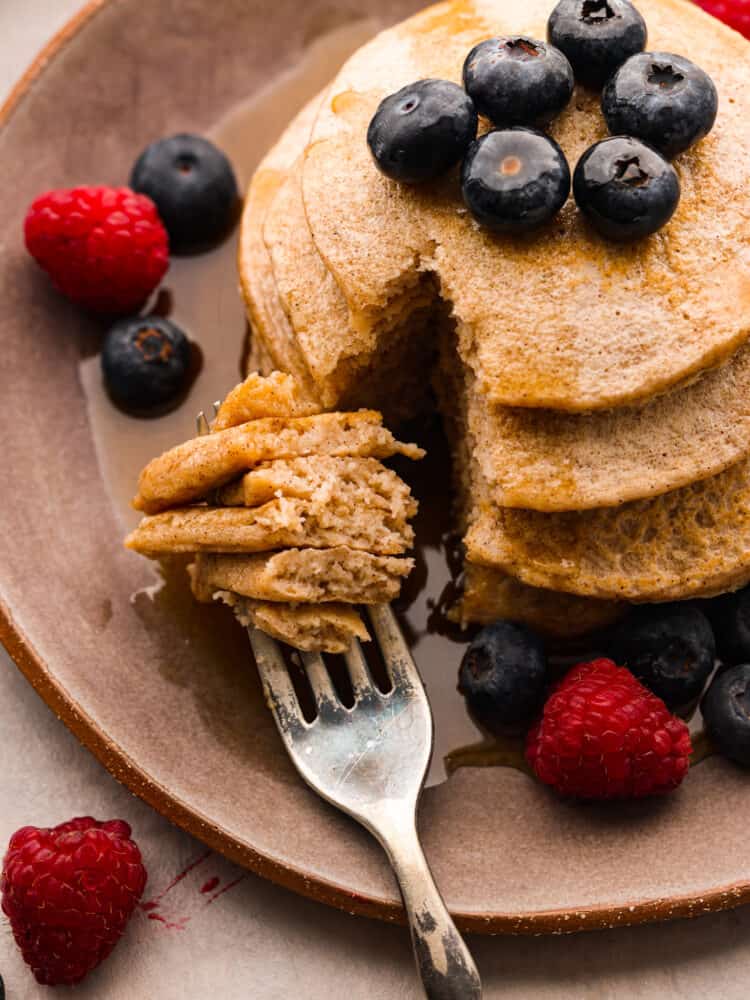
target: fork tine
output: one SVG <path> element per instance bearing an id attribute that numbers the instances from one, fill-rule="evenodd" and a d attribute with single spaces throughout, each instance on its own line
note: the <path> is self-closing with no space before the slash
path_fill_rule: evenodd
<path id="1" fill-rule="evenodd" d="M 317 652 L 302 652 L 301 656 L 316 703 L 319 712 L 325 708 L 339 705 L 339 700 L 321 655 Z"/>
<path id="2" fill-rule="evenodd" d="M 355 701 L 364 694 L 374 690 L 374 686 L 361 645 L 358 639 L 354 638 L 344 655 L 350 675 Z"/>
<path id="3" fill-rule="evenodd" d="M 276 723 L 284 739 L 288 741 L 295 729 L 307 728 L 308 724 L 305 720 L 280 649 L 275 640 L 256 628 L 248 628 L 248 633 L 263 687 L 266 700 L 273 713 Z"/>
<path id="4" fill-rule="evenodd" d="M 222 404 L 222 400 L 218 400 L 213 402 L 212 407 L 213 407 L 214 417 L 216 417 Z"/>
<path id="5" fill-rule="evenodd" d="M 415 682 L 420 683 L 418 671 L 391 607 L 387 604 L 369 606 L 367 610 L 391 680 L 395 686 L 398 682 L 412 687 Z"/>
<path id="6" fill-rule="evenodd" d="M 208 434 L 210 429 L 205 413 L 201 410 L 198 414 L 196 420 L 197 436 L 202 436 Z"/>

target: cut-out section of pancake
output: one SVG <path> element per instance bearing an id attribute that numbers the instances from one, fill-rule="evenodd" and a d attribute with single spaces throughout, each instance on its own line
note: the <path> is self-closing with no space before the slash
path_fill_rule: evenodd
<path id="1" fill-rule="evenodd" d="M 600 600 L 557 592 L 551 588 L 530 586 L 494 564 L 482 565 L 465 560 L 460 599 L 449 611 L 449 618 L 465 626 L 471 624 L 488 624 L 502 618 L 524 624 L 555 640 L 572 640 L 597 631 L 617 620 L 628 607 L 623 602 Z M 434 383 L 453 458 L 452 468 L 455 494 L 455 513 L 459 532 L 464 533 L 491 501 L 489 485 L 483 476 L 476 444 L 468 425 L 466 386 L 451 350 L 452 336 L 446 335 L 441 352 L 441 363 L 435 371 Z"/>

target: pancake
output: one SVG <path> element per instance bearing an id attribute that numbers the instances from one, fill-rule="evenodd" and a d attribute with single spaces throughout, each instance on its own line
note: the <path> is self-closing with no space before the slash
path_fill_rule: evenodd
<path id="1" fill-rule="evenodd" d="M 476 388 L 476 379 L 468 367 L 462 372 L 468 384 L 468 421 L 475 443 L 476 455 L 494 502 L 501 506 L 551 512 L 615 506 L 628 501 L 656 496 L 717 474 L 750 454 L 750 345 L 742 347 L 730 364 L 707 374 L 689 387 L 656 398 L 643 407 L 629 407 L 583 415 L 493 405 Z"/>
<path id="2" fill-rule="evenodd" d="M 529 586 L 497 569 L 472 563 L 466 563 L 462 594 L 459 602 L 449 613 L 449 617 L 464 626 L 471 624 L 488 625 L 500 620 L 507 620 L 522 624 L 551 639 L 568 640 L 594 633 L 616 622 L 626 613 L 628 605 L 620 602 L 596 600 Z"/>
<path id="3" fill-rule="evenodd" d="M 320 412 L 320 407 L 304 396 L 298 384 L 292 376 L 275 370 L 266 377 L 256 374 L 252 374 L 230 391 L 220 406 L 211 429 L 216 432 L 256 419 L 270 417 L 294 417 L 309 416 Z"/>
<path id="4" fill-rule="evenodd" d="M 294 605 L 253 600 L 240 597 L 229 592 L 221 592 L 216 596 L 232 607 L 238 619 L 243 625 L 256 627 L 271 636 L 296 648 L 307 651 L 319 651 L 337 654 L 345 653 L 354 637 L 364 642 L 370 639 L 367 629 L 355 608 L 342 604 Z"/>
<path id="5" fill-rule="evenodd" d="M 595 508 L 658 495 L 716 474 L 750 454 L 750 347 L 739 351 L 735 360 L 678 392 L 659 396 L 648 405 L 582 415 L 497 405 L 481 391 L 476 376 L 469 377 L 472 389 L 470 418 L 481 464 L 496 504 L 549 511 Z M 286 322 L 288 337 L 293 326 L 306 346 L 307 363 L 313 368 L 318 352 L 317 391 L 326 401 L 335 402 L 343 393 L 346 405 L 375 405 L 386 410 L 393 423 L 409 413 L 399 411 L 401 397 L 409 400 L 406 410 L 423 407 L 414 403 L 427 384 L 424 374 L 429 365 L 418 346 L 427 331 L 431 351 L 442 317 L 430 317 L 425 329 L 410 315 L 401 331 L 377 331 L 377 364 L 384 377 L 373 381 L 371 370 L 363 376 L 351 362 L 352 352 L 363 340 L 348 324 L 348 306 L 312 241 L 300 196 L 298 163 L 287 163 L 287 175 L 264 210 L 263 227 Z M 302 152 L 308 140 L 309 124 L 293 121 L 284 137 L 287 162 Z M 408 389 L 392 390 L 406 371 L 414 374 Z M 252 260 L 240 254 L 240 272 L 250 272 Z M 393 376 L 383 358 L 390 353 L 399 372 Z M 406 336 L 413 357 L 404 356 L 399 338 Z M 256 225 L 248 213 L 245 225 Z M 358 386 L 352 397 L 351 380 Z"/>
<path id="6" fill-rule="evenodd" d="M 246 376 L 254 373 L 266 376 L 278 369 L 267 350 L 263 341 L 253 329 L 252 324 L 248 322 L 242 356 L 242 371 Z M 310 397 L 319 406 L 319 401 L 311 395 Z"/>
<path id="7" fill-rule="evenodd" d="M 385 179 L 373 165 L 365 140 L 367 125 L 382 97 L 425 75 L 459 80 L 463 60 L 473 44 L 493 34 L 520 33 L 543 38 L 551 0 L 532 0 L 521 7 L 506 0 L 456 0 L 427 10 L 376 37 L 347 61 L 324 100 L 307 148 L 302 178 L 305 212 L 315 244 L 345 297 L 352 329 L 365 333 L 374 329 L 391 302 L 423 270 L 438 276 L 441 296 L 451 304 L 460 327 L 459 353 L 492 403 L 583 412 L 642 402 L 728 360 L 750 335 L 750 92 L 747 87 L 748 42 L 691 4 L 678 0 L 646 0 L 638 5 L 649 26 L 649 48 L 678 52 L 693 59 L 712 75 L 721 97 L 714 132 L 675 161 L 682 184 L 681 204 L 668 227 L 648 238 L 625 246 L 607 242 L 589 228 L 571 200 L 548 228 L 526 238 L 501 238 L 477 227 L 462 205 L 455 175 L 417 189 Z M 596 95 L 577 87 L 572 103 L 550 127 L 573 166 L 585 148 L 607 134 Z M 350 329 L 330 330 L 330 335 L 349 342 Z"/>
<path id="8" fill-rule="evenodd" d="M 151 514 L 200 499 L 256 465 L 275 459 L 308 455 L 358 455 L 384 458 L 399 454 L 421 459 L 423 452 L 416 445 L 402 444 L 384 427 L 380 413 L 363 410 L 356 413 L 329 413 L 299 418 L 264 418 L 184 442 L 151 461 L 139 475 L 139 491 L 133 502 L 135 509 Z"/>
<path id="9" fill-rule="evenodd" d="M 416 514 L 417 505 L 411 496 L 409 488 L 394 471 L 385 467 L 378 460 L 370 458 L 316 455 L 302 458 L 280 459 L 267 463 L 246 474 L 243 478 L 220 489 L 215 497 L 218 503 L 229 506 L 258 506 L 278 497 L 310 499 L 316 497 L 335 498 L 343 493 L 370 506 L 394 512 L 401 511 L 409 518 Z"/>
<path id="10" fill-rule="evenodd" d="M 501 569 L 528 584 L 591 597 L 642 602 L 660 602 L 710 597 L 739 588 L 750 582 L 750 460 L 745 460 L 718 475 L 651 500 L 636 501 L 616 508 L 552 514 L 514 510 L 484 505 L 465 536 L 469 560 Z"/>
<path id="11" fill-rule="evenodd" d="M 292 168 L 268 209 L 263 230 L 280 300 L 324 405 L 346 408 L 371 405 L 376 399 L 387 420 L 402 421 L 425 407 L 427 383 L 422 374 L 429 369 L 435 341 L 430 335 L 436 304 L 435 284 L 429 275 L 417 274 L 390 301 L 374 329 L 357 331 L 350 326 L 347 306 L 335 281 L 320 256 L 310 234 L 302 200 L 300 161 Z M 344 339 L 338 333 L 347 330 Z"/>
<path id="12" fill-rule="evenodd" d="M 295 548 L 267 555 L 249 555 L 199 554 L 191 568 L 191 583 L 196 599 L 211 600 L 216 591 L 228 591 L 254 599 L 295 603 L 318 603 L 339 602 L 361 604 L 372 604 L 390 601 L 398 595 L 402 583 L 413 567 L 413 560 L 375 555 L 346 547 L 328 549 Z"/>
<path id="13" fill-rule="evenodd" d="M 459 525 L 464 534 L 467 564 L 477 564 L 515 579 L 530 587 L 608 602 L 652 603 L 712 596 L 741 587 L 750 580 L 750 458 L 736 464 L 719 474 L 651 499 L 634 501 L 615 507 L 552 513 L 501 507 L 495 503 L 478 457 L 480 453 L 467 418 L 468 394 L 446 348 L 434 380 L 453 455 Z"/>
<path id="14" fill-rule="evenodd" d="M 331 329 L 348 329 L 348 314 L 345 302 L 338 293 L 334 279 L 323 263 L 309 234 L 295 162 L 290 166 L 285 179 L 279 186 L 268 208 L 263 227 L 263 237 L 271 264 L 278 300 L 284 310 L 285 318 L 325 405 L 332 406 L 343 396 L 346 386 L 337 385 L 330 377 L 340 359 L 338 354 L 332 356 L 332 348 L 340 348 L 341 340 L 327 336 Z M 365 343 L 357 344 L 348 339 L 343 350 L 351 354 L 360 353 L 373 345 Z M 309 135 L 300 131 L 299 142 L 293 145 L 300 151 L 305 149 Z M 319 309 L 319 302 L 334 304 L 334 310 Z M 304 275 L 305 283 L 299 282 L 298 275 Z"/>
<path id="15" fill-rule="evenodd" d="M 530 585 L 494 564 L 493 555 L 489 554 L 485 565 L 469 561 L 473 555 L 469 550 L 462 575 L 461 597 L 448 612 L 448 617 L 465 627 L 470 624 L 489 624 L 500 619 L 521 623 L 554 640 L 571 640 L 597 632 L 620 618 L 627 611 L 627 605 L 620 601 L 598 600 Z M 467 392 L 462 373 L 453 362 L 452 336 L 446 335 L 441 346 L 440 361 L 434 376 L 435 388 L 453 458 L 454 508 L 458 529 L 464 534 L 480 516 L 483 509 L 491 504 L 491 487 L 483 475 L 476 443 L 467 421 Z"/>
<path id="16" fill-rule="evenodd" d="M 328 548 L 346 546 L 380 555 L 400 555 L 413 543 L 413 530 L 402 516 L 393 516 L 381 509 L 372 509 L 342 499 L 339 503 L 281 497 L 259 507 L 248 508 L 196 506 L 175 508 L 143 518 L 136 528 L 125 540 L 126 547 L 150 558 L 177 553 L 210 552 L 263 552 L 292 547 Z"/>
<path id="17" fill-rule="evenodd" d="M 335 405 L 345 409 L 370 406 L 377 400 L 388 422 L 397 423 L 423 410 L 427 404 L 426 383 L 421 373 L 429 366 L 429 335 L 434 309 L 433 294 L 412 303 L 408 314 L 389 331 L 389 347 L 359 364 L 337 357 L 331 361 L 332 371 L 326 370 L 326 336 L 317 317 L 328 316 L 333 327 L 346 320 L 346 309 L 338 289 L 320 260 L 308 231 L 294 161 L 304 152 L 309 136 L 312 112 L 321 101 L 320 95 L 295 117 L 276 146 L 267 154 L 250 182 L 241 223 L 238 259 L 241 289 L 254 336 L 247 372 L 257 368 L 267 373 L 275 367 L 294 373 L 308 397 L 327 407 Z M 305 260 L 309 291 L 295 284 L 295 275 L 302 272 L 299 260 Z M 268 229 L 269 247 L 264 240 L 265 224 L 273 207 L 279 221 L 275 228 Z M 279 273 L 273 272 L 271 250 L 276 257 Z M 340 303 L 344 308 L 344 315 L 335 313 Z M 283 296 L 277 285 L 278 278 L 283 284 Z"/>
<path id="18" fill-rule="evenodd" d="M 147 514 L 125 541 L 125 547 L 155 560 L 185 553 L 193 558 L 188 570 L 195 598 L 207 602 L 218 597 L 233 607 L 239 619 L 303 650 L 344 651 L 355 637 L 369 637 L 354 605 L 388 602 L 397 596 L 415 561 L 401 556 L 413 545 L 414 532 L 409 522 L 418 509 L 407 484 L 377 459 L 400 454 L 420 459 L 424 453 L 416 445 L 400 444 L 382 424 L 382 414 L 372 411 L 322 413 L 291 375 L 273 371 L 267 378 L 253 373 L 230 392 L 218 410 L 213 430 L 174 448 L 150 462 L 141 474 L 135 506 Z"/>
<path id="19" fill-rule="evenodd" d="M 302 392 L 318 403 L 319 397 L 293 331 L 289 325 L 278 296 L 270 258 L 263 237 L 263 225 L 268 207 L 308 139 L 322 95 L 317 95 L 297 114 L 274 147 L 268 152 L 255 171 L 245 197 L 238 243 L 238 256 L 240 287 L 255 340 L 262 341 L 262 353 L 254 346 L 259 368 L 267 373 L 274 367 L 293 374 Z M 265 353 L 272 364 L 266 364 Z"/>
<path id="20" fill-rule="evenodd" d="M 236 487 L 225 487 L 218 492 L 217 499 L 222 506 L 254 509 L 276 501 L 292 500 L 303 505 L 311 505 L 337 507 L 346 506 L 356 513 L 374 512 L 389 518 L 404 521 L 413 517 L 417 510 L 417 502 L 413 499 L 407 486 L 392 471 L 383 469 L 383 476 L 378 476 L 374 485 L 369 481 L 370 477 L 348 477 L 337 480 L 334 473 L 323 474 L 319 477 L 309 476 L 306 490 L 301 477 L 297 477 L 287 492 L 282 486 L 276 490 L 272 498 L 263 504 L 247 503 L 248 496 L 253 501 L 254 488 L 251 483 L 248 492 L 243 481 Z"/>

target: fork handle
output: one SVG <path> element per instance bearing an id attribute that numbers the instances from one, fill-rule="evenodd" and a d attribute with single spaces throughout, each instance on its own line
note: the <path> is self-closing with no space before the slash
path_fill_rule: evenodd
<path id="1" fill-rule="evenodd" d="M 409 823 L 393 822 L 378 824 L 379 829 L 374 832 L 385 850 L 394 869 L 408 918 L 415 959 L 426 997 L 430 1000 L 480 1000 L 482 993 L 478 972 L 469 950 L 458 931 L 438 890 L 420 844 L 414 818 Z"/>

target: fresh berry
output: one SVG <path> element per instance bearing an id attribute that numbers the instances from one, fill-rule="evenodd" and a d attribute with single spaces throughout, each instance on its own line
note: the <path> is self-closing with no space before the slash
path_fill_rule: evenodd
<path id="1" fill-rule="evenodd" d="M 623 136 L 606 139 L 589 148 L 582 156 L 574 172 L 573 183 L 574 196 L 579 208 L 601 234 L 612 240 L 625 241 L 644 237 L 655 232 L 667 223 L 676 210 L 680 196 L 680 184 L 676 171 L 659 153 L 639 140 Z"/>
<path id="2" fill-rule="evenodd" d="M 572 668 L 556 686 L 545 705 L 541 719 L 528 733 L 525 756 L 537 777 L 563 795 L 592 800 L 645 797 L 669 792 L 679 785 L 687 773 L 691 746 L 688 730 L 684 722 L 670 714 L 663 702 L 648 690 L 626 669 L 607 659 L 598 659 Z"/>
<path id="3" fill-rule="evenodd" d="M 701 709 L 707 733 L 712 741 L 724 756 L 742 765 L 750 766 L 750 663 L 734 665 L 716 674 L 703 699 Z"/>
<path id="4" fill-rule="evenodd" d="M 155 203 L 168 232 L 172 251 L 179 254 L 198 252 L 214 246 L 227 235 L 236 219 L 239 205 L 238 187 L 232 167 L 226 155 L 205 138 L 188 134 L 179 134 L 153 143 L 141 153 L 132 170 L 130 182 L 133 189 L 149 196 Z"/>
<path id="5" fill-rule="evenodd" d="M 705 611 L 713 626 L 718 655 L 725 664 L 733 664 L 750 662 L 750 585 L 741 590 L 725 595 L 705 603 Z"/>
<path id="6" fill-rule="evenodd" d="M 367 141 L 377 166 L 388 178 L 405 183 L 420 183 L 436 178 L 457 164 L 462 158 L 477 132 L 478 116 L 474 104 L 462 88 L 451 82 L 437 79 L 425 79 L 404 87 L 381 102 L 368 127 Z"/>
<path id="7" fill-rule="evenodd" d="M 548 40 L 562 51 L 572 65 L 577 80 L 588 86 L 599 88 L 626 59 L 645 48 L 647 36 L 646 24 L 637 9 L 627 0 L 560 0 L 548 19 Z"/>
<path id="8" fill-rule="evenodd" d="M 641 606 L 635 609 L 613 633 L 611 648 L 614 658 L 625 666 L 647 687 L 673 709 L 686 706 L 700 695 L 715 665 L 716 649 L 713 631 L 707 617 L 694 606 L 681 603 L 672 605 Z"/>
<path id="9" fill-rule="evenodd" d="M 670 158 L 682 152 L 708 134 L 715 121 L 718 108 L 718 93 L 710 77 L 690 60 L 678 56 L 659 52 L 641 53 L 630 58 L 607 83 L 602 94 L 602 109 L 610 132 L 638 137 Z"/>
<path id="10" fill-rule="evenodd" d="M 119 313 L 136 311 L 161 280 L 169 265 L 168 238 L 153 201 L 126 188 L 81 187 L 47 192 L 33 201 L 25 220 L 25 242 L 29 251 L 60 291 L 75 303 L 98 312 Z"/>
<path id="11" fill-rule="evenodd" d="M 127 823 L 117 820 L 98 822 L 90 817 L 81 817 L 52 828 L 23 827 L 12 836 L 3 864 L 0 886 L 3 911 L 9 919 L 16 942 L 39 983 L 46 985 L 70 985 L 78 982 L 107 957 L 121 936 L 130 917 L 142 894 L 147 877 L 138 847 L 130 838 L 131 830 Z"/>
<path id="12" fill-rule="evenodd" d="M 482 629 L 467 648 L 460 666 L 458 689 L 464 696 L 472 714 L 487 730 L 496 731 L 526 723 L 538 713 L 543 703 L 547 685 L 547 662 L 542 644 L 538 638 L 526 628 L 506 621 L 500 621 Z"/>
<path id="13" fill-rule="evenodd" d="M 696 0 L 699 6 L 741 34 L 750 40 L 750 0 Z"/>
<path id="14" fill-rule="evenodd" d="M 182 330 L 169 320 L 154 315 L 120 320 L 111 327 L 105 338 L 101 355 L 101 364 L 106 387 L 112 399 L 125 410 L 137 414 L 157 411 L 163 413 L 180 400 L 189 380 L 191 365 L 191 345 Z"/>
<path id="15" fill-rule="evenodd" d="M 468 55 L 463 67 L 463 84 L 479 112 L 498 126 L 541 123 L 549 121 L 562 110 L 571 98 L 574 85 L 573 71 L 566 57 L 556 47 L 522 36 L 489 39 L 475 46 Z"/>
<path id="16" fill-rule="evenodd" d="M 520 233 L 537 228 L 555 215 L 567 199 L 570 189 L 570 169 L 562 151 L 554 140 L 533 129 L 519 127 L 487 133 L 471 144 L 462 168 L 461 181 L 464 201 L 476 220 L 487 228 L 500 232 Z"/>

